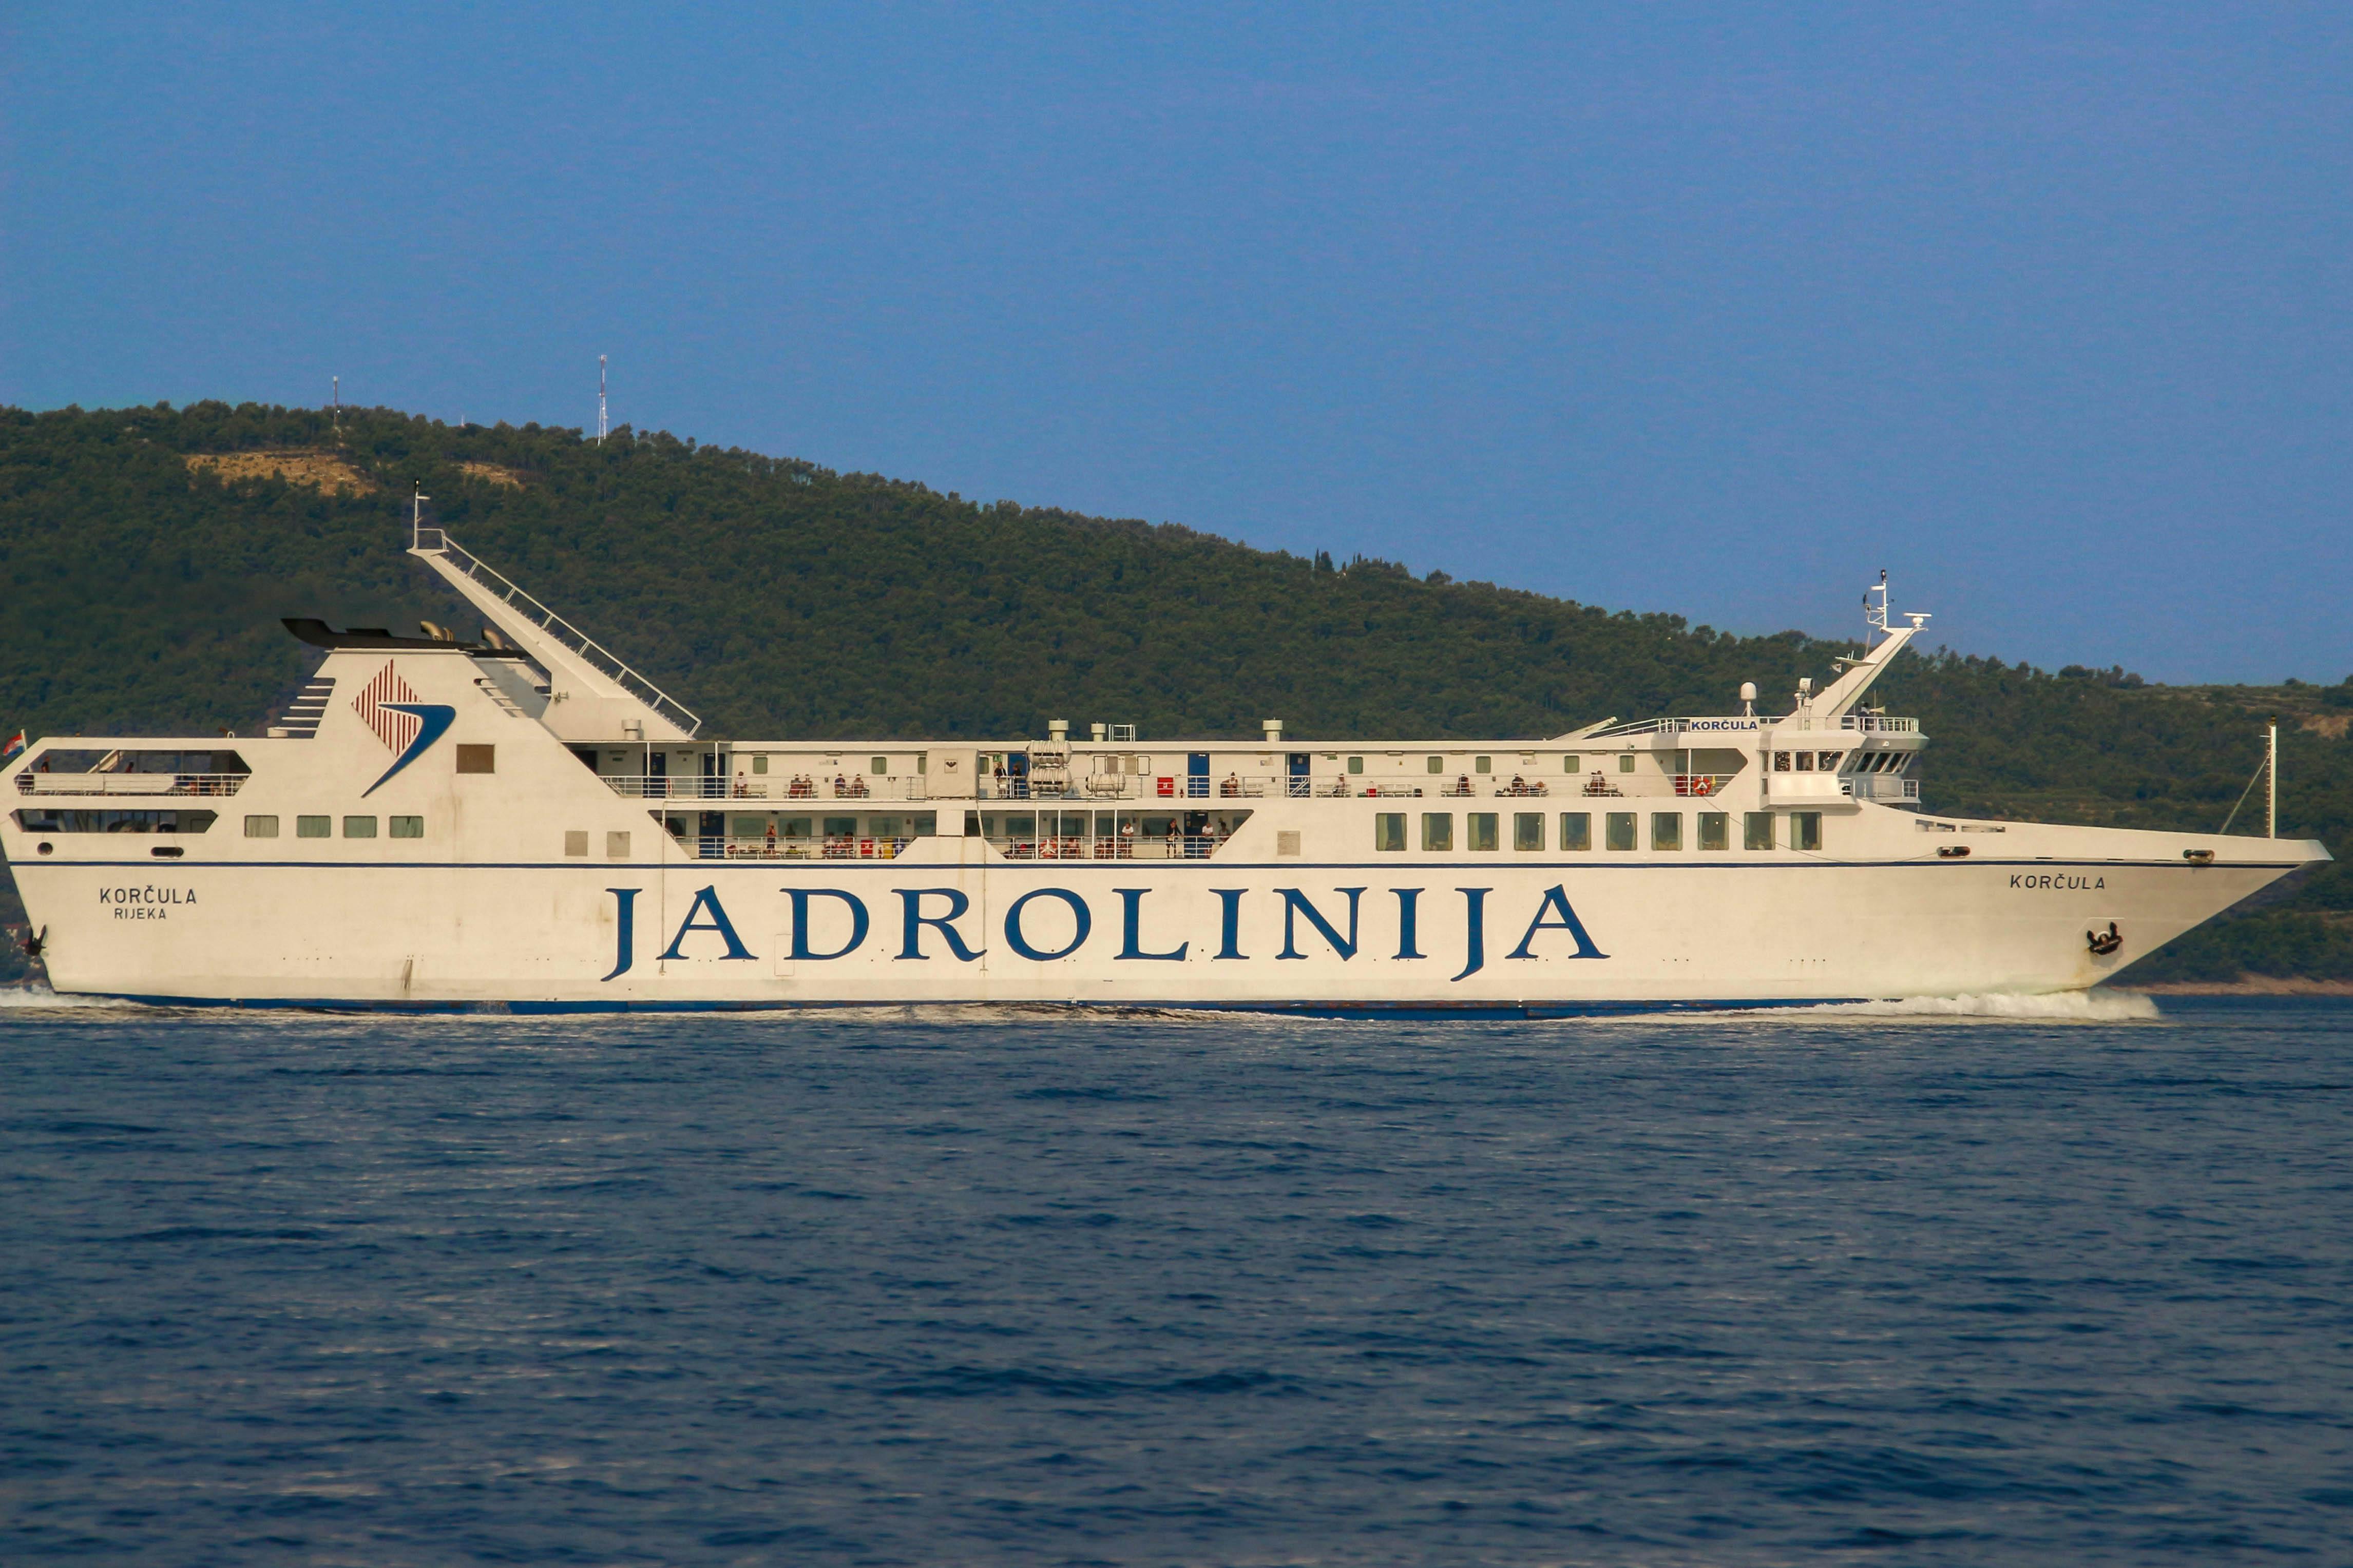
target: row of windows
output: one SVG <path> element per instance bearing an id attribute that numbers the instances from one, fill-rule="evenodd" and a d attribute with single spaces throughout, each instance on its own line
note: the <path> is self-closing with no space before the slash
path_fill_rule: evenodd
<path id="1" fill-rule="evenodd" d="M 334 837 L 334 817 L 325 815 L 302 815 L 295 817 L 295 837 L 322 839 Z M 424 818 L 420 816 L 393 816 L 386 819 L 389 837 L 396 839 L 420 839 L 424 837 Z M 345 816 L 342 820 L 344 839 L 372 839 L 378 837 L 379 819 L 373 816 Z M 245 817 L 245 837 L 248 838 L 276 838 L 280 837 L 280 818 L 273 815 L 249 815 Z"/>
<path id="2" fill-rule="evenodd" d="M 1683 814 L 1677 812 L 1649 813 L 1649 847 L 1654 851 L 1679 851 L 1685 847 Z M 1500 849 L 1501 813 L 1470 813 L 1465 816 L 1464 848 L 1474 853 Z M 1633 812 L 1603 813 L 1603 846 L 1610 851 L 1636 851 L 1641 815 Z M 1559 813 L 1556 846 L 1562 851 L 1588 851 L 1594 847 L 1592 813 Z M 1515 851 L 1546 851 L 1548 817 L 1543 813 L 1513 814 L 1512 846 Z M 1455 818 L 1451 813 L 1420 814 L 1420 847 L 1425 851 L 1451 852 L 1455 846 Z M 1696 847 L 1705 852 L 1730 848 L 1730 814 L 1723 812 L 1695 813 Z M 1742 848 L 1769 851 L 1777 847 L 1777 816 L 1767 811 L 1742 814 Z M 1820 813 L 1788 813 L 1787 840 L 1790 849 L 1817 852 L 1822 846 Z M 1406 813 L 1382 813 L 1375 816 L 1375 850 L 1399 853 L 1407 848 L 1408 821 Z"/>

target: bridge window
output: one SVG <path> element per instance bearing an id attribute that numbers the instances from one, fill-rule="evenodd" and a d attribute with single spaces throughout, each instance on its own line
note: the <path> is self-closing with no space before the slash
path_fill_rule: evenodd
<path id="1" fill-rule="evenodd" d="M 1842 757 L 1843 752 L 1833 751 L 1826 751 L 1819 753 L 1818 771 L 1830 772 L 1836 772 Z"/>
<path id="2" fill-rule="evenodd" d="M 1375 847 L 1377 852 L 1400 852 L 1406 848 L 1406 818 L 1403 813 L 1382 813 L 1375 816 Z"/>
<path id="3" fill-rule="evenodd" d="M 1472 851 L 1493 851 L 1499 848 L 1499 816 L 1494 813 L 1470 813 L 1467 817 L 1466 847 Z"/>
<path id="4" fill-rule="evenodd" d="M 1424 813 L 1421 817 L 1421 847 L 1426 851 L 1451 852 L 1453 847 L 1452 815 L 1441 813 Z"/>
<path id="5" fill-rule="evenodd" d="M 1590 813 L 1561 813 L 1560 821 L 1560 848 L 1565 851 L 1588 851 L 1591 848 Z"/>

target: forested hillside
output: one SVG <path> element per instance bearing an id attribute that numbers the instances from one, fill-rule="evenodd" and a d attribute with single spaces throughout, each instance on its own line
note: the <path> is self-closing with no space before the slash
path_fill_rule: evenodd
<path id="1" fill-rule="evenodd" d="M 0 578 L 9 604 L 0 731 L 253 729 L 308 667 L 277 616 L 310 613 L 344 623 L 469 622 L 461 605 L 399 552 L 412 484 L 451 534 L 645 668 L 705 718 L 706 732 L 802 735 L 1041 733 L 1047 718 L 1135 722 L 1145 735 L 1252 734 L 1267 716 L 1313 737 L 1549 735 L 1602 717 L 1724 710 L 1743 679 L 1779 695 L 1852 645 L 1794 633 L 1743 639 L 1667 615 L 1609 611 L 1484 584 L 1415 578 L 1387 562 L 1309 560 L 1250 549 L 1190 531 L 943 495 L 918 485 L 626 430 L 599 447 L 573 430 L 446 426 L 383 410 L 323 413 L 206 404 L 91 413 L 0 411 Z M 1880 689 L 1893 710 L 1917 714 L 1934 737 L 1926 788 L 1939 811 L 2208 829 L 2219 826 L 2259 757 L 2262 718 L 2284 716 L 2284 825 L 2353 845 L 2353 684 L 2193 689 L 2145 686 L 2121 670 L 2044 672 L 1984 657 L 1905 656 Z M 2279 906 L 2228 922 L 2143 965 L 2152 977 L 2353 976 L 2353 876 L 2334 868 L 2303 882 Z"/>

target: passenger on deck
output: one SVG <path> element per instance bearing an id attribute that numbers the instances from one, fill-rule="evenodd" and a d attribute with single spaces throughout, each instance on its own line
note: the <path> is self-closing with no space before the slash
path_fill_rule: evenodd
<path id="1" fill-rule="evenodd" d="M 866 798 L 870 793 L 869 787 L 861 773 L 854 777 L 850 788 L 851 795 L 855 798 Z"/>
<path id="2" fill-rule="evenodd" d="M 1460 795 L 1468 796 L 1472 792 L 1469 774 L 1459 775 L 1455 793 Z"/>
<path id="3" fill-rule="evenodd" d="M 845 797 L 848 794 L 848 784 L 846 776 L 837 773 L 833 785 L 834 794 L 837 798 Z"/>
<path id="4" fill-rule="evenodd" d="M 1229 772 L 1228 779 L 1222 782 L 1219 788 L 1220 795 L 1227 797 L 1239 797 L 1241 792 L 1238 774 Z"/>

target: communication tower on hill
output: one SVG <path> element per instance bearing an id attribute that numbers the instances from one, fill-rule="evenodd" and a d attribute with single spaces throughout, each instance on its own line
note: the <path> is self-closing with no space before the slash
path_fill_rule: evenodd
<path id="1" fill-rule="evenodd" d="M 607 355 L 599 355 L 599 379 L 597 443 L 601 446 L 604 442 L 607 430 Z"/>

